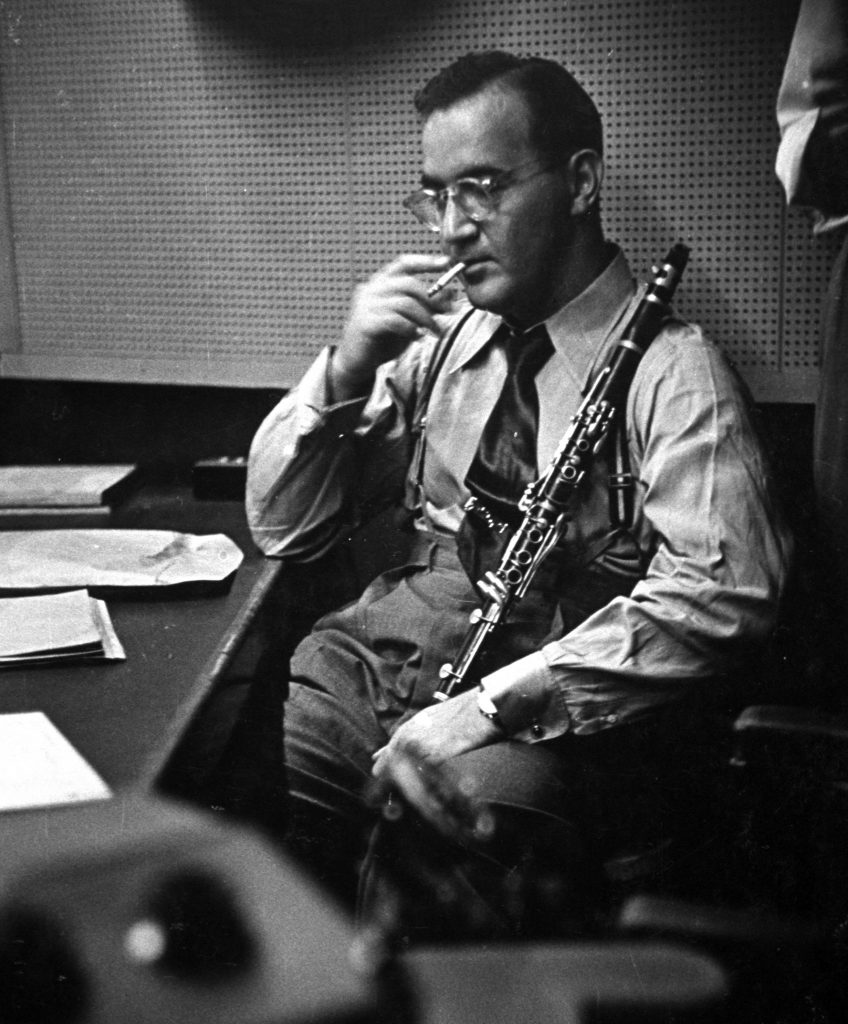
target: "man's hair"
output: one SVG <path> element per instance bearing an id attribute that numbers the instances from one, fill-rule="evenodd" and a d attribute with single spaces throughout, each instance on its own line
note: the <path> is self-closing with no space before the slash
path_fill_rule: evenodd
<path id="1" fill-rule="evenodd" d="M 415 96 L 414 103 L 419 115 L 424 119 L 490 87 L 509 89 L 523 97 L 531 113 L 530 140 L 539 153 L 548 158 L 560 160 L 585 147 L 603 155 L 603 134 L 600 116 L 593 101 L 569 71 L 554 61 L 537 57 L 522 58 L 502 51 L 489 51 L 469 54 L 455 61 L 432 78 Z"/>

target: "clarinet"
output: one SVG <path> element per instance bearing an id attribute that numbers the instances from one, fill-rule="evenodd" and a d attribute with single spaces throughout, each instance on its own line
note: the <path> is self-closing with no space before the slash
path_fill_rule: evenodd
<path id="1" fill-rule="evenodd" d="M 439 673 L 441 682 L 433 698 L 442 702 L 469 685 L 472 668 L 491 633 L 505 620 L 512 606 L 524 596 L 542 561 L 566 533 L 569 505 L 604 443 L 617 409 L 622 407 L 640 359 L 671 314 L 670 301 L 684 271 L 690 250 L 683 244 L 674 245 L 659 268 L 653 268 L 655 276 L 627 324 L 609 360 L 596 379 L 544 472 L 527 487 L 517 506 L 524 517 L 507 545 L 496 570 L 487 572 L 477 586 L 486 599 L 484 605 L 470 614 L 471 625 L 453 662 L 444 664 Z"/>

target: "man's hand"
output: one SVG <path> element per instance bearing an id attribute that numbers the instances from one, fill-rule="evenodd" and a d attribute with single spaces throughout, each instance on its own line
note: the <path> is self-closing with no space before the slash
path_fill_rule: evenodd
<path id="1" fill-rule="evenodd" d="M 428 283 L 424 275 L 439 274 L 449 266 L 449 259 L 443 256 L 408 254 L 399 257 L 378 272 L 355 290 L 348 320 L 341 342 L 334 355 L 331 370 L 331 383 L 336 400 L 343 400 L 367 391 L 377 367 L 383 363 L 395 358 L 417 337 L 424 331 L 440 332 L 434 316 L 450 306 L 450 293 L 443 293 L 434 297 L 427 297 Z"/>
<path id="2" fill-rule="evenodd" d="M 504 739 L 502 730 L 478 711 L 476 691 L 468 691 L 442 703 L 423 709 L 399 728 L 389 743 L 374 755 L 373 775 L 385 789 L 398 791 L 425 818 L 442 833 L 451 836 L 473 832 L 479 835 L 487 828 L 484 812 L 475 809 L 474 794 L 465 787 L 464 780 L 444 764 L 458 755 Z"/>

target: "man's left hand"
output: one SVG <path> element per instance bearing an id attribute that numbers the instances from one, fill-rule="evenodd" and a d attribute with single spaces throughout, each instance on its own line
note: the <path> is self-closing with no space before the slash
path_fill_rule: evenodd
<path id="1" fill-rule="evenodd" d="M 389 743 L 374 755 L 373 775 L 388 789 L 395 789 L 424 817 L 442 833 L 452 835 L 475 825 L 466 821 L 468 808 L 473 802 L 473 793 L 464 792 L 462 778 L 443 766 L 456 756 L 503 739 L 504 735 L 499 726 L 481 714 L 477 704 L 477 694 L 475 690 L 465 692 L 449 700 L 423 709 L 398 728 Z"/>

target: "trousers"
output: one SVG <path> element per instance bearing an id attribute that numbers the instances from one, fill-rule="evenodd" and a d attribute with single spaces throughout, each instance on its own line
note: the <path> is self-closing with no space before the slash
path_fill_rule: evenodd
<path id="1" fill-rule="evenodd" d="M 460 645 L 477 598 L 449 540 L 420 536 L 408 563 L 376 578 L 357 601 L 320 619 L 294 652 L 290 665 L 290 691 L 284 707 L 284 766 L 289 805 L 288 846 L 326 886 L 363 913 L 380 914 L 379 901 L 392 891 L 400 930 L 409 942 L 447 938 L 489 938 L 548 935 L 582 919 L 601 863 L 611 849 L 661 841 L 678 806 L 692 803 L 691 775 L 666 740 L 683 732 L 657 717 L 590 736 L 566 736 L 529 745 L 509 740 L 452 759 L 450 772 L 491 811 L 494 828 L 484 841 L 462 844 L 439 837 L 409 809 L 390 822 L 368 797 L 372 757 L 402 722 L 432 701 L 440 666 Z M 537 647 L 551 624 L 533 601 L 520 603 L 492 656 L 511 660 Z"/>
<path id="2" fill-rule="evenodd" d="M 814 423 L 814 479 L 818 541 L 818 588 L 825 594 L 824 633 L 822 644 L 825 650 L 825 674 L 831 690 L 822 697 L 842 706 L 843 662 L 842 638 L 848 622 L 848 531 L 846 513 L 848 506 L 848 415 L 844 394 L 845 373 L 848 369 L 848 232 L 847 230 L 833 267 L 822 315 L 820 384 Z"/>

